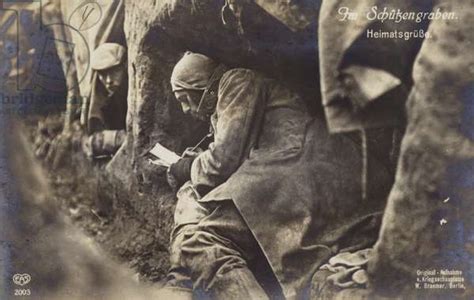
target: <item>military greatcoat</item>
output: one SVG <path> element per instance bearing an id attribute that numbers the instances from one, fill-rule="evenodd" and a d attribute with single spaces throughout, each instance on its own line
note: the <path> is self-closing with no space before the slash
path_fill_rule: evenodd
<path id="1" fill-rule="evenodd" d="M 214 142 L 194 160 L 191 169 L 191 182 L 202 194 L 201 203 L 232 200 L 260 245 L 287 297 L 293 297 L 303 288 L 317 268 L 331 256 L 342 250 L 355 250 L 371 246 L 377 238 L 380 218 L 391 182 L 388 170 L 374 159 L 370 160 L 368 176 L 372 186 L 364 199 L 361 190 L 361 150 L 357 143 L 343 135 L 330 136 L 323 120 L 310 116 L 303 102 L 296 94 L 277 82 L 251 70 L 243 69 L 232 69 L 224 74 L 219 83 L 217 93 L 218 98 L 216 110 L 211 119 L 215 132 Z"/>

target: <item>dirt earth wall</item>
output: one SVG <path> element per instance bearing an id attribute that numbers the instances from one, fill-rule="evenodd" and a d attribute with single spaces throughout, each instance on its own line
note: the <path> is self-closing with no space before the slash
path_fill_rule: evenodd
<path id="1" fill-rule="evenodd" d="M 409 96 L 406 107 L 408 120 L 407 128 L 403 139 L 395 184 L 390 194 L 376 251 L 376 255 L 371 265 L 371 278 L 373 285 L 378 292 L 390 295 L 396 295 L 416 287 L 418 272 L 426 270 L 462 270 L 468 287 L 463 296 L 468 298 L 472 297 L 474 277 L 472 265 L 473 257 L 473 216 L 474 132 L 473 120 L 474 90 L 474 61 L 470 50 L 474 41 L 471 25 L 467 21 L 433 20 L 428 29 L 433 38 L 426 38 L 414 64 L 413 73 L 414 85 Z M 463 1 L 438 1 L 437 7 L 445 11 L 455 12 L 460 20 L 471 20 L 474 16 L 474 5 Z M 430 291 L 422 289 L 423 296 L 428 296 Z M 448 290 L 451 296 L 454 290 Z"/>

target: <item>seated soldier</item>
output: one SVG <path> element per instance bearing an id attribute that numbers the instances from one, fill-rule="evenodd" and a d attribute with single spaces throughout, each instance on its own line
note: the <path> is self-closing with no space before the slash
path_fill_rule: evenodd
<path id="1" fill-rule="evenodd" d="M 210 120 L 214 134 L 214 140 L 206 150 L 192 157 L 183 158 L 169 168 L 169 176 L 180 186 L 171 243 L 171 268 L 166 292 L 189 288 L 207 293 L 212 299 L 264 299 L 278 297 L 278 290 L 266 288 L 264 282 L 271 282 L 271 278 L 260 278 L 259 274 L 266 274 L 260 267 L 266 265 L 286 298 L 300 297 L 307 289 L 312 275 L 328 258 L 341 251 L 354 251 L 372 246 L 376 240 L 382 211 L 390 185 L 390 177 L 384 167 L 374 159 L 369 167 L 369 176 L 374 175 L 374 189 L 369 190 L 366 197 L 362 197 L 360 171 L 362 167 L 361 150 L 352 140 L 342 136 L 330 136 L 323 121 L 312 117 L 299 96 L 278 82 L 249 69 L 228 69 L 203 55 L 187 52 L 174 68 L 171 79 L 172 89 L 184 112 L 201 119 Z"/>
<path id="2" fill-rule="evenodd" d="M 99 46 L 92 52 L 91 59 L 91 68 L 97 73 L 94 77 L 95 84 L 91 96 L 91 101 L 88 114 L 88 130 L 91 135 L 84 144 L 84 151 L 91 157 L 109 156 L 114 154 L 124 141 L 125 135 L 125 122 L 127 110 L 127 93 L 128 91 L 126 63 L 126 48 L 119 44 L 115 43 L 104 43 Z"/>

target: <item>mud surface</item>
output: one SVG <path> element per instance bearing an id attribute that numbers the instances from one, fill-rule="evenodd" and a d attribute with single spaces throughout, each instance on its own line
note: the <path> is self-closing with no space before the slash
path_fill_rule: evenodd
<path id="1" fill-rule="evenodd" d="M 92 161 L 85 156 L 81 148 L 81 141 L 84 135 L 79 125 L 75 124 L 70 135 L 61 134 L 63 121 L 63 117 L 59 115 L 51 115 L 46 117 L 31 117 L 26 123 L 24 129 L 28 134 L 31 146 L 46 173 L 52 199 L 62 214 L 66 215 L 68 219 L 96 242 L 110 255 L 129 266 L 135 273 L 136 277 L 145 282 L 157 282 L 161 280 L 168 269 L 167 246 L 168 236 L 159 236 L 153 225 L 148 223 L 142 218 L 130 207 L 123 203 L 119 204 L 113 202 L 113 195 L 108 199 L 100 199 L 99 195 L 105 194 L 99 192 L 106 177 L 106 166 L 110 158 Z M 103 214 L 99 211 L 98 207 L 105 208 Z"/>

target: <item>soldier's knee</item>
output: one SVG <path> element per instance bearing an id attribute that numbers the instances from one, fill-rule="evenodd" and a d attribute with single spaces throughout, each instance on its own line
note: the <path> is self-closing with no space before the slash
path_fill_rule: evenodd
<path id="1" fill-rule="evenodd" d="M 188 224 L 175 227 L 171 235 L 169 250 L 170 256 L 170 262 L 171 266 L 179 265 L 183 265 L 182 260 L 182 245 L 186 238 L 187 237 L 192 236 L 196 229 L 196 224 Z"/>
<path id="2" fill-rule="evenodd" d="M 201 282 L 210 282 L 215 275 L 220 273 L 224 273 L 234 268 L 246 266 L 246 263 L 238 249 L 229 241 L 212 233 L 204 231 L 196 231 L 191 235 L 185 236 L 181 248 L 181 258 L 184 265 L 189 269 L 194 281 Z"/>

